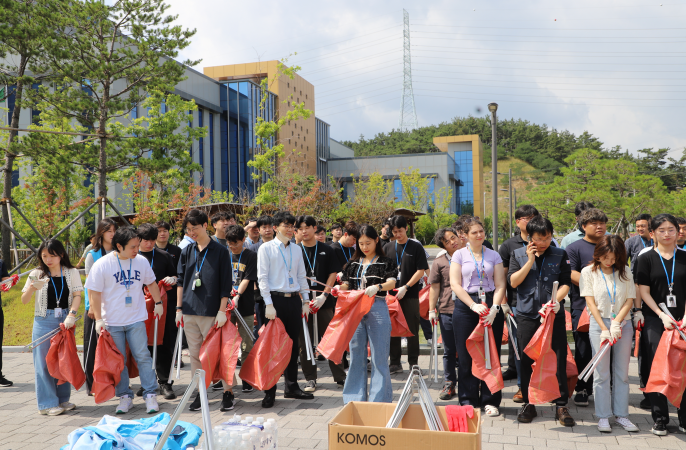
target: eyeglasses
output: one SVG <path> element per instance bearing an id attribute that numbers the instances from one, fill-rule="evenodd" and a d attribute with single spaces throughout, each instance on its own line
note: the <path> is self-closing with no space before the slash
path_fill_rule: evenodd
<path id="1" fill-rule="evenodd" d="M 659 230 L 661 229 L 656 230 L 656 233 L 662 235 L 672 235 L 677 233 L 677 230 L 673 228 L 669 229 L 663 230 Z"/>
<path id="2" fill-rule="evenodd" d="M 278 226 L 286 229 L 287 230 L 291 230 L 295 229 L 294 225 L 286 224 L 282 224 Z"/>
<path id="3" fill-rule="evenodd" d="M 534 216 L 529 216 L 525 217 L 522 217 L 516 220 L 520 220 L 528 222 L 529 221 L 532 219 L 533 219 Z"/>
<path id="4" fill-rule="evenodd" d="M 203 227 L 200 225 L 197 226 L 189 227 L 186 228 L 186 233 L 188 234 L 202 230 Z"/>

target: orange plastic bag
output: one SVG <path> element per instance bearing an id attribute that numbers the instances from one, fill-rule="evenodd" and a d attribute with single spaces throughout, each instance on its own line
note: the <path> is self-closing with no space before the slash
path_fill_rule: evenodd
<path id="1" fill-rule="evenodd" d="M 341 364 L 343 354 L 347 349 L 350 341 L 364 315 L 369 312 L 374 301 L 374 297 L 365 296 L 362 290 L 354 291 L 341 291 L 338 297 L 334 316 L 327 328 L 317 348 L 322 355 L 327 359 L 337 364 Z"/>
<path id="2" fill-rule="evenodd" d="M 173 287 L 166 285 L 162 280 L 158 284 L 162 303 L 164 311 L 158 322 L 158 328 L 157 345 L 163 345 L 163 336 L 164 336 L 167 311 L 167 291 Z M 144 289 L 146 303 L 146 307 L 148 312 L 148 319 L 145 320 L 146 330 L 148 338 L 148 345 L 152 347 L 154 338 L 154 309 L 155 303 L 146 285 Z"/>
<path id="3" fill-rule="evenodd" d="M 137 367 L 137 364 L 133 356 L 127 341 L 126 346 L 126 360 L 125 364 L 128 370 L 128 374 L 129 378 L 134 378 L 139 377 L 139 371 Z"/>
<path id="4" fill-rule="evenodd" d="M 260 335 L 242 366 L 239 375 L 242 381 L 247 382 L 256 389 L 264 391 L 271 388 L 276 384 L 288 365 L 291 357 L 293 342 L 287 333 L 281 319 L 277 318 L 269 322 L 265 328 L 264 332 Z"/>
<path id="5" fill-rule="evenodd" d="M 590 326 L 590 317 L 587 308 L 584 308 L 579 319 L 579 321 L 577 325 L 577 331 L 582 332 L 589 332 Z"/>
<path id="6" fill-rule="evenodd" d="M 212 327 L 201 347 L 199 357 L 203 369 L 206 373 L 205 379 L 206 387 L 210 386 L 211 382 L 222 380 L 226 382 L 228 386 L 232 386 L 240 346 L 242 339 L 241 339 L 237 328 L 234 324 L 227 320 L 224 326 L 220 328 Z"/>
<path id="7" fill-rule="evenodd" d="M 82 387 L 86 380 L 77 352 L 75 341 L 74 327 L 67 331 L 64 327 L 64 324 L 60 324 L 61 330 L 54 336 L 50 339 L 50 347 L 46 359 L 48 371 L 53 378 L 57 379 L 59 385 L 69 382 L 78 390 Z"/>
<path id="8" fill-rule="evenodd" d="M 568 388 L 569 398 L 571 398 L 574 392 L 574 390 L 578 381 L 578 377 L 579 373 L 570 347 L 567 344 L 568 352 L 567 350 L 566 366 L 567 382 Z"/>
<path id="9" fill-rule="evenodd" d="M 467 340 L 466 345 L 468 352 L 472 359 L 472 372 L 475 377 L 485 382 L 491 393 L 501 391 L 504 387 L 500 363 L 497 351 L 497 347 L 492 328 L 483 326 L 480 321 Z M 491 365 L 491 369 L 487 369 L 485 364 L 484 337 L 485 332 L 489 332 L 489 348 Z"/>
<path id="10" fill-rule="evenodd" d="M 635 331 L 635 340 L 634 357 L 638 358 L 639 356 L 640 344 L 640 338 L 643 327 L 643 325 L 639 324 Z"/>
<path id="11" fill-rule="evenodd" d="M 648 381 L 645 388 L 644 392 L 651 392 L 662 393 L 676 408 L 680 407 L 682 396 L 686 387 L 686 341 L 683 340 L 676 329 L 664 331 L 655 354 Z"/>
<path id="12" fill-rule="evenodd" d="M 124 358 L 117 348 L 109 332 L 103 329 L 98 339 L 93 372 L 93 382 L 91 391 L 94 396 L 95 403 L 100 404 L 113 398 L 115 394 L 115 388 L 121 379 L 121 374 L 125 366 Z"/>
<path id="13" fill-rule="evenodd" d="M 419 292 L 420 313 L 420 317 L 426 320 L 430 319 L 429 318 L 429 298 L 430 284 L 428 284 L 423 288 Z"/>
<path id="14" fill-rule="evenodd" d="M 565 319 L 566 331 L 572 331 L 573 329 L 572 323 L 572 319 L 571 315 L 569 311 L 565 310 Z"/>
<path id="15" fill-rule="evenodd" d="M 533 404 L 540 404 L 547 403 L 560 397 L 559 387 L 557 377 L 557 360 L 555 352 L 551 349 L 553 321 L 554 323 L 555 314 L 551 308 L 546 308 L 544 321 L 524 350 L 524 352 L 535 362 L 532 366 L 533 370 L 529 387 L 529 401 Z"/>
<path id="16" fill-rule="evenodd" d="M 415 335 L 410 331 L 398 300 L 396 296 L 388 294 L 385 299 L 387 303 L 392 327 L 391 337 L 410 337 Z"/>

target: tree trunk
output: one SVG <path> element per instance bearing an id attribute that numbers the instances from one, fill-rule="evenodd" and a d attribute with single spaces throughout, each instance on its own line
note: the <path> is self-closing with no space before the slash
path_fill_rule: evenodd
<path id="1" fill-rule="evenodd" d="M 98 173 L 98 197 L 107 198 L 107 155 L 106 151 L 107 141 L 106 133 L 107 115 L 107 104 L 109 100 L 109 85 L 104 84 L 100 114 L 98 134 L 100 134 L 99 164 Z M 98 209 L 99 213 L 99 221 L 104 217 L 106 207 L 100 200 Z"/>

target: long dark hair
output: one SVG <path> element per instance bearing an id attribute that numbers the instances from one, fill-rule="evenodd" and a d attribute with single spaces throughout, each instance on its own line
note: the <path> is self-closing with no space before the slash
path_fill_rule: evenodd
<path id="1" fill-rule="evenodd" d="M 42 259 L 42 251 L 47 250 L 49 254 L 60 257 L 60 265 L 68 269 L 74 268 L 63 245 L 59 240 L 53 239 L 48 239 L 42 243 L 38 249 L 38 258 L 39 266 L 42 272 L 41 278 L 46 276 L 50 276 L 50 270 Z"/>
<path id="2" fill-rule="evenodd" d="M 103 246 L 103 235 L 112 227 L 114 227 L 115 232 L 118 228 L 117 223 L 111 219 L 108 218 L 101 220 L 98 224 L 95 236 L 96 242 L 93 247 L 93 251 L 100 251 Z"/>
<path id="3" fill-rule="evenodd" d="M 626 273 L 627 254 L 624 242 L 618 235 L 604 235 L 596 245 L 593 256 L 593 261 L 588 265 L 592 265 L 592 270 L 595 271 L 600 267 L 600 259 L 611 252 L 615 255 L 615 262 L 613 267 L 617 270 L 620 279 L 628 280 Z"/>
<path id="4" fill-rule="evenodd" d="M 373 240 L 380 238 L 377 232 L 373 226 L 365 224 L 360 226 L 358 230 L 358 235 L 356 239 L 356 249 L 350 261 L 355 261 L 360 258 L 365 256 L 360 248 L 359 241 L 362 236 L 365 236 Z M 383 249 L 382 250 L 380 239 L 376 241 L 376 246 L 375 253 L 380 257 L 385 256 Z"/>

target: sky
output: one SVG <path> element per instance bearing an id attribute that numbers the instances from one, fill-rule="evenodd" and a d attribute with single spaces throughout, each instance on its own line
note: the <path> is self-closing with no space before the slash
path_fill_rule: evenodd
<path id="1" fill-rule="evenodd" d="M 180 57 L 203 60 L 197 67 L 288 58 L 288 65 L 301 66 L 300 74 L 315 86 L 315 115 L 331 125 L 331 137 L 338 140 L 354 140 L 398 128 L 403 78 L 403 7 L 409 14 L 413 91 L 419 127 L 449 121 L 455 117 L 487 115 L 487 103 L 497 102 L 499 119 L 521 119 L 578 134 L 587 131 L 600 139 L 608 149 L 618 145 L 632 152 L 644 148 L 672 148 L 670 156 L 679 157 L 686 146 L 686 128 L 683 124 L 686 110 L 686 24 L 686 0 L 533 1 L 405 1 L 371 0 L 278 2 L 271 0 L 256 2 L 167 0 L 172 14 L 179 14 L 178 24 L 198 31 Z"/>

